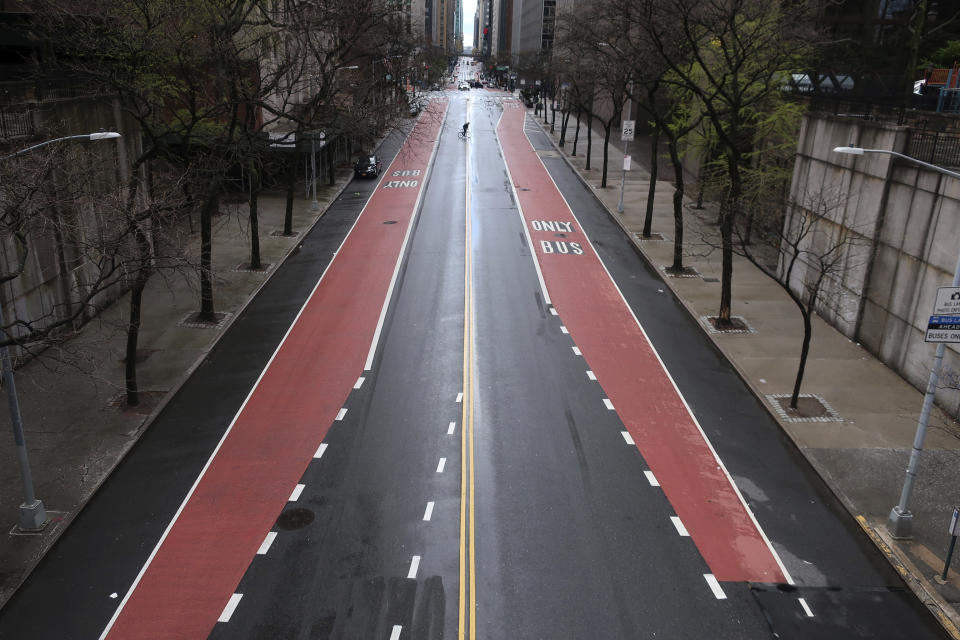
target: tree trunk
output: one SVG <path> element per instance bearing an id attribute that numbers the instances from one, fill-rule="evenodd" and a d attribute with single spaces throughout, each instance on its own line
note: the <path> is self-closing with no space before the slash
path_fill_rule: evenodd
<path id="1" fill-rule="evenodd" d="M 683 237 L 684 233 L 683 212 L 683 200 L 685 189 L 682 163 L 679 152 L 679 141 L 675 135 L 668 134 L 668 146 L 675 175 L 675 181 L 673 198 L 674 230 L 674 254 L 673 263 L 669 270 L 678 274 L 683 273 Z"/>
<path id="2" fill-rule="evenodd" d="M 292 222 L 296 180 L 299 166 L 296 156 L 290 162 L 288 168 L 286 186 L 286 197 L 283 236 L 293 236 Z"/>
<path id="3" fill-rule="evenodd" d="M 139 394 L 137 376 L 137 355 L 142 306 L 142 294 L 150 274 L 151 249 L 148 239 L 140 226 L 136 225 L 134 235 L 139 255 L 139 265 L 136 280 L 131 291 L 125 355 L 125 388 L 127 405 L 132 407 L 139 405 Z"/>
<path id="4" fill-rule="evenodd" d="M 214 216 L 219 209 L 220 198 L 219 181 L 212 180 L 205 196 L 200 215 L 201 237 L 200 268 L 201 301 L 199 317 L 202 321 L 215 322 L 216 318 L 214 306 L 212 276 L 212 221 Z"/>
<path id="5" fill-rule="evenodd" d="M 586 127 L 587 131 L 586 135 L 587 139 L 587 153 L 585 170 L 590 170 L 591 168 L 592 142 L 592 118 L 593 120 L 592 112 L 588 112 Z"/>
<path id="6" fill-rule="evenodd" d="M 721 298 L 717 324 L 717 328 L 728 328 L 732 326 L 731 316 L 732 294 L 733 231 L 735 220 L 739 209 L 742 190 L 739 161 L 739 155 L 731 150 L 728 154 L 728 165 L 730 181 L 730 189 L 725 200 L 725 206 L 721 206 L 720 217 L 720 226 L 722 245 Z"/>
<path id="7" fill-rule="evenodd" d="M 798 369 L 789 405 L 793 409 L 797 408 L 801 386 L 805 370 L 805 366 L 808 358 L 809 350 L 812 334 L 811 316 L 812 302 L 811 305 L 802 310 L 804 325 L 804 335 Z"/>
<path id="8" fill-rule="evenodd" d="M 551 113 L 550 132 L 552 135 L 555 131 L 556 111 L 556 104 L 555 97 L 551 99 Z"/>
<path id="9" fill-rule="evenodd" d="M 607 188 L 608 163 L 608 156 L 609 142 L 612 125 L 612 119 L 604 124 L 604 134 L 603 157 L 601 184 L 601 188 Z"/>
<path id="10" fill-rule="evenodd" d="M 136 361 L 139 333 L 141 322 L 142 294 L 144 289 L 144 284 L 138 277 L 138 281 L 131 291 L 129 310 L 129 319 L 127 333 L 125 356 L 125 378 L 126 404 L 131 407 L 139 406 L 139 397 L 137 377 L 137 365 Z"/>
<path id="11" fill-rule="evenodd" d="M 251 251 L 250 268 L 254 270 L 258 270 L 262 267 L 260 251 L 259 234 L 258 207 L 258 199 L 260 187 L 260 183 L 259 172 L 252 161 L 249 166 L 250 180 L 250 189 L 248 202 L 251 244 Z"/>
<path id="12" fill-rule="evenodd" d="M 581 125 L 581 115 L 582 111 L 580 107 L 578 106 L 576 118 L 576 126 L 575 131 L 572 151 L 571 156 L 574 157 L 577 155 L 577 147 Z"/>
<path id="13" fill-rule="evenodd" d="M 561 130 L 559 142 L 559 147 L 563 148 L 565 144 L 566 132 L 569 120 L 570 114 L 569 109 L 564 109 L 561 113 Z"/>
<path id="14" fill-rule="evenodd" d="M 658 164 L 660 127 L 655 125 L 652 132 L 651 141 L 650 170 L 650 176 L 644 222 L 642 233 L 642 238 L 650 238 L 652 230 L 652 222 L 658 173 Z"/>

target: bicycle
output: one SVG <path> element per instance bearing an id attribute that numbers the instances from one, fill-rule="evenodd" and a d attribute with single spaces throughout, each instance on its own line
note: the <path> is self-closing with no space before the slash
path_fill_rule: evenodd
<path id="1" fill-rule="evenodd" d="M 457 134 L 459 139 L 466 139 L 470 137 L 469 131 L 465 133 L 465 132 L 461 130 Z"/>

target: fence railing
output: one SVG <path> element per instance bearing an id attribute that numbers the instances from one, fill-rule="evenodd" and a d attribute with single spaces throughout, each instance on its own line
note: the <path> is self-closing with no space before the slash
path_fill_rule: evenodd
<path id="1" fill-rule="evenodd" d="M 911 130 L 907 151 L 907 155 L 932 164 L 954 167 L 960 166 L 960 135 L 918 130 Z"/>
<path id="2" fill-rule="evenodd" d="M 7 139 L 15 137 L 35 135 L 36 131 L 32 111 L 28 110 L 8 110 L 0 109 L 0 139 Z"/>

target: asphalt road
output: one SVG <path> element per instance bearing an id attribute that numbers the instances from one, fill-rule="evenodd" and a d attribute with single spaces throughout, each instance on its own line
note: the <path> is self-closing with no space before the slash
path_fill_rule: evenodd
<path id="1" fill-rule="evenodd" d="M 941 638 L 943 632 L 836 501 L 762 407 L 562 159 L 545 154 L 544 165 L 571 208 L 572 215 L 647 335 L 793 583 L 708 582 L 713 570 L 681 523 L 619 415 L 604 402 L 608 396 L 544 291 L 535 261 L 543 247 L 531 242 L 497 134 L 505 100 L 489 92 L 453 92 L 418 216 L 413 223 L 373 362 L 348 396 L 344 418 L 334 422 L 299 483 L 303 491 L 287 504 L 235 590 L 242 598 L 227 620 L 214 624 L 210 638 L 545 638 Z M 0 638 L 97 638 L 119 604 L 102 594 L 126 592 L 372 191 L 384 181 L 358 182 L 337 202 L 241 316 L 0 615 Z M 548 152 L 548 141 L 527 126 L 533 148 Z M 471 139 L 459 140 L 455 132 L 470 120 Z M 674 491 L 697 494 L 699 478 Z M 389 160 L 401 143 L 391 139 L 384 151 Z M 165 637 L 161 628 L 143 636 Z"/>

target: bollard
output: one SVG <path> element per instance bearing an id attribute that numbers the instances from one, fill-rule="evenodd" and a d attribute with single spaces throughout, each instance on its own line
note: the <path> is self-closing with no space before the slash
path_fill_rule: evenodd
<path id="1" fill-rule="evenodd" d="M 951 541 L 950 541 L 943 571 L 940 577 L 940 581 L 946 583 L 948 572 L 955 546 L 960 527 L 960 507 L 955 507 L 953 512 L 948 530 L 951 536 Z"/>

